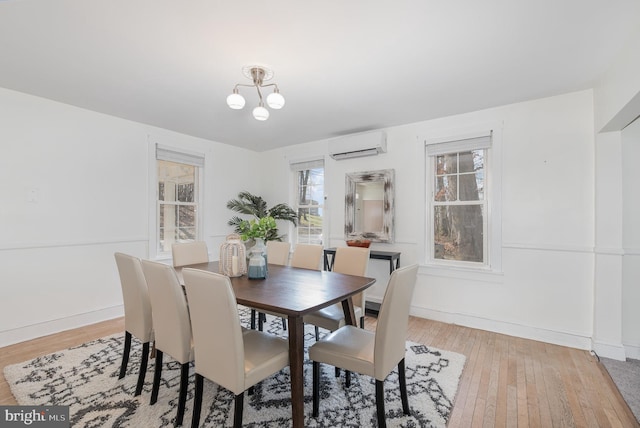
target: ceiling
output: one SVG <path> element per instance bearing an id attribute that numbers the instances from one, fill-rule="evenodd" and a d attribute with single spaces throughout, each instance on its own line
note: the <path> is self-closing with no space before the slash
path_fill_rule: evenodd
<path id="1" fill-rule="evenodd" d="M 396 1 L 334 0 L 311 2 L 295 0 L 271 1 L 241 0 L 0 0 L 0 86 L 142 123 L 257 151 L 413 122 L 589 88 L 606 69 L 640 22 L 640 1 L 636 0 L 434 0 Z M 225 101 L 236 83 L 252 83 L 241 74 L 244 65 L 268 65 L 287 103 L 282 110 L 272 110 L 269 120 L 260 123 L 250 115 L 259 98 L 248 88 L 240 89 L 248 104 L 243 110 L 230 110 Z"/>

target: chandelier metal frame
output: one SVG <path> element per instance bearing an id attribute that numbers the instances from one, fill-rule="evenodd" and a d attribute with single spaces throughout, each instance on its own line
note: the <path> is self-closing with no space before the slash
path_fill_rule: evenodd
<path id="1" fill-rule="evenodd" d="M 269 87 L 273 87 L 275 91 L 266 97 L 266 101 L 268 106 L 273 109 L 279 109 L 283 107 L 285 102 L 284 98 L 280 93 L 277 83 L 263 83 L 272 79 L 274 74 L 272 70 L 264 66 L 253 65 L 243 67 L 242 72 L 245 77 L 252 80 L 253 84 L 245 84 L 239 83 L 234 86 L 233 93 L 227 97 L 227 103 L 230 108 L 235 109 L 242 109 L 245 104 L 244 98 L 239 92 L 239 87 L 255 87 L 259 98 L 259 105 L 253 109 L 253 115 L 255 119 L 263 121 L 269 118 L 269 111 L 265 108 L 263 95 L 261 89 Z"/>

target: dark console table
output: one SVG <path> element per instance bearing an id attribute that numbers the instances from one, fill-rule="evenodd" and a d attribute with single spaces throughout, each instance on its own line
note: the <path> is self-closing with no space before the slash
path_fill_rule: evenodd
<path id="1" fill-rule="evenodd" d="M 390 272 L 391 273 L 396 269 L 400 267 L 400 257 L 401 253 L 392 251 L 382 251 L 370 250 L 370 259 L 389 260 Z M 324 250 L 324 269 L 328 271 L 332 271 L 336 249 L 337 248 L 329 248 Z"/>

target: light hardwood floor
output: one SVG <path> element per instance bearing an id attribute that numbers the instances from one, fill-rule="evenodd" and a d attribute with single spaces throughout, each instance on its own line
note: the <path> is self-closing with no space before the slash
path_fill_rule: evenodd
<path id="1" fill-rule="evenodd" d="M 604 368 L 589 352 L 464 327 L 411 317 L 407 336 L 408 340 L 466 355 L 467 359 L 449 423 L 450 427 L 640 427 Z M 0 367 L 13 364 L 110 334 L 123 332 L 124 326 L 123 318 L 41 338 L 0 349 Z M 4 377 L 0 374 L 0 404 L 17 404 Z M 365 328 L 375 329 L 375 318 L 367 317 Z"/>

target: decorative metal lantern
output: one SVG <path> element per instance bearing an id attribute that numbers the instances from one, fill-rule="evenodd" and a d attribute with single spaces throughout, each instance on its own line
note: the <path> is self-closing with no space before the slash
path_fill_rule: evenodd
<path id="1" fill-rule="evenodd" d="M 220 247 L 219 266 L 219 271 L 220 273 L 230 277 L 238 277 L 247 273 L 246 254 L 245 246 L 241 239 L 240 235 L 236 234 L 231 234 L 226 237 L 226 242 L 222 243 Z"/>

